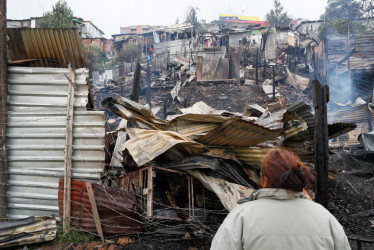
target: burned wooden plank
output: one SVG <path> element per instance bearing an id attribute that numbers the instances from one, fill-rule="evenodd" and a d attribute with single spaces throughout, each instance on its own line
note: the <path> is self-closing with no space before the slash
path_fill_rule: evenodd
<path id="1" fill-rule="evenodd" d="M 139 63 L 136 64 L 136 69 L 134 75 L 134 79 L 132 91 L 131 98 L 129 98 L 133 101 L 137 102 L 139 101 L 140 87 L 141 68 L 141 67 Z"/>
<path id="2" fill-rule="evenodd" d="M 86 182 L 86 187 L 87 191 L 91 206 L 93 216 L 96 228 L 99 235 L 102 241 L 104 242 L 105 239 L 104 238 L 99 215 L 96 203 L 95 198 L 92 187 L 92 185 L 90 182 Z"/>
<path id="3" fill-rule="evenodd" d="M 322 85 L 316 80 L 312 82 L 313 94 L 313 99 L 315 111 L 315 119 L 314 142 L 314 152 L 315 166 L 317 174 L 316 197 L 316 201 L 322 205 L 326 208 L 328 208 L 329 197 L 328 192 L 328 167 L 329 155 L 328 142 L 329 138 L 328 133 L 327 110 L 327 104 L 329 101 L 329 89 L 328 85 Z"/>

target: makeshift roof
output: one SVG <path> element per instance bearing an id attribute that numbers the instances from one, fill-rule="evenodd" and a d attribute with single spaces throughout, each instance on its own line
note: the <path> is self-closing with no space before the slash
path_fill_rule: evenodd
<path id="1" fill-rule="evenodd" d="M 7 33 L 9 38 L 8 42 L 8 46 L 11 58 L 10 64 L 16 65 L 19 64 L 28 64 L 29 66 L 44 67 L 60 67 L 65 68 L 70 62 L 72 66 L 79 68 L 85 67 L 85 61 L 83 56 L 80 38 L 76 29 L 51 29 L 37 28 L 33 29 L 29 28 L 8 28 Z"/>

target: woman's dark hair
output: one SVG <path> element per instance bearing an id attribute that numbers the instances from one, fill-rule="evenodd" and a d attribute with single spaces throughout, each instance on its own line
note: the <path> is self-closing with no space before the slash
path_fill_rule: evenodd
<path id="1" fill-rule="evenodd" d="M 314 186 L 315 178 L 315 172 L 310 169 L 303 164 L 298 157 L 292 152 L 282 148 L 276 148 L 268 153 L 266 157 L 262 160 L 261 173 L 263 178 L 266 177 L 268 183 L 267 187 L 272 188 L 279 188 L 291 190 L 298 192 L 302 191 L 304 188 L 309 189 Z"/>

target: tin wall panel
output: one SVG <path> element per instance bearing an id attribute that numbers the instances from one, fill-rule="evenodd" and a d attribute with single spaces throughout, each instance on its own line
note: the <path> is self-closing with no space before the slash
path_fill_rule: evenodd
<path id="1" fill-rule="evenodd" d="M 68 69 L 60 68 L 9 67 L 8 116 L 8 128 L 7 132 L 9 176 L 8 187 L 8 215 L 10 219 L 24 218 L 30 216 L 55 214 L 58 218 L 58 180 L 64 177 L 64 158 L 66 123 L 68 81 L 65 75 L 69 73 Z M 87 111 L 86 106 L 88 94 L 88 86 L 86 82 L 88 75 L 88 69 L 76 69 L 76 84 L 74 110 L 73 137 L 72 178 L 77 179 L 98 182 L 102 171 L 105 165 L 104 137 L 105 133 L 105 124 L 104 111 Z"/>

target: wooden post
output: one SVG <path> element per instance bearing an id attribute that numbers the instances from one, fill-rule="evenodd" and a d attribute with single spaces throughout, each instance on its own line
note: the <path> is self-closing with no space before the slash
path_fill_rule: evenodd
<path id="1" fill-rule="evenodd" d="M 272 67 L 272 71 L 273 85 L 273 101 L 275 98 L 275 75 L 274 64 Z"/>
<path id="2" fill-rule="evenodd" d="M 153 168 L 151 165 L 148 169 L 147 180 L 147 190 L 148 188 L 147 197 L 147 217 L 152 217 L 153 213 Z"/>
<path id="3" fill-rule="evenodd" d="M 188 196 L 189 212 L 189 216 L 190 216 L 192 215 L 191 210 L 191 187 L 190 178 L 188 175 L 187 179 L 188 189 Z"/>
<path id="4" fill-rule="evenodd" d="M 194 216 L 194 190 L 193 181 L 193 177 L 190 177 L 191 187 L 191 195 L 192 199 L 191 202 L 192 212 L 192 216 Z"/>
<path id="5" fill-rule="evenodd" d="M 317 174 L 316 197 L 316 201 L 322 205 L 326 208 L 328 208 L 329 197 L 328 192 L 328 164 L 329 158 L 328 139 L 329 141 L 328 134 L 327 107 L 327 103 L 329 102 L 329 89 L 328 85 L 321 85 L 318 81 L 314 80 L 312 83 L 313 95 L 313 100 L 315 112 L 315 119 L 314 142 L 314 152 L 315 166 Z"/>
<path id="6" fill-rule="evenodd" d="M 352 76 L 351 69 L 349 52 L 350 42 L 350 32 L 349 25 L 348 23 L 347 32 L 347 53 L 348 59 L 347 63 L 348 69 L 348 78 L 349 94 L 350 99 L 352 95 Z"/>
<path id="7" fill-rule="evenodd" d="M 7 142 L 6 138 L 7 128 L 7 92 L 8 90 L 7 77 L 6 36 L 6 0 L 0 0 L 0 218 L 6 218 L 7 216 L 6 212 L 7 208 L 7 192 L 8 174 L 7 151 Z"/>
<path id="8" fill-rule="evenodd" d="M 73 141 L 73 126 L 74 110 L 75 76 L 75 71 L 69 63 L 69 68 L 70 72 L 68 84 L 68 96 L 67 109 L 66 124 L 65 147 L 64 174 L 64 183 L 63 212 L 63 232 L 66 233 L 68 232 L 70 227 L 71 205 L 71 183 L 72 163 Z"/>
<path id="9" fill-rule="evenodd" d="M 259 50 L 257 47 L 256 58 L 256 85 L 259 85 L 258 72 L 259 61 L 258 56 L 259 58 Z"/>
<path id="10" fill-rule="evenodd" d="M 264 61 L 263 77 L 263 80 L 265 80 L 266 74 L 266 58 Z"/>
<path id="11" fill-rule="evenodd" d="M 151 97 L 151 85 L 150 72 L 150 68 L 149 63 L 150 63 L 148 60 L 147 67 L 147 90 L 146 92 L 147 102 L 149 106 L 149 110 L 150 109 L 152 108 Z M 175 74 L 174 77 L 175 79 Z"/>
<path id="12" fill-rule="evenodd" d="M 86 187 L 90 202 L 92 210 L 93 217 L 97 231 L 103 243 L 105 240 L 103 234 L 99 215 L 95 199 L 94 193 L 92 188 L 92 184 L 90 182 L 86 182 Z"/>
<path id="13" fill-rule="evenodd" d="M 367 116 L 368 128 L 368 132 L 372 131 L 373 130 L 372 123 L 372 115 L 370 110 L 368 108 L 367 110 Z M 373 104 L 374 102 L 374 83 L 373 81 L 371 92 L 371 98 Z"/>
<path id="14" fill-rule="evenodd" d="M 139 63 L 137 61 L 136 65 L 136 69 L 134 75 L 134 79 L 132 91 L 131 98 L 129 98 L 133 101 L 137 102 L 139 101 L 140 87 L 141 71 L 141 67 Z"/>

